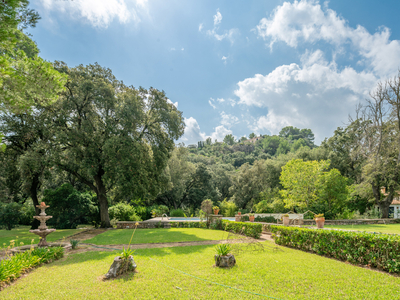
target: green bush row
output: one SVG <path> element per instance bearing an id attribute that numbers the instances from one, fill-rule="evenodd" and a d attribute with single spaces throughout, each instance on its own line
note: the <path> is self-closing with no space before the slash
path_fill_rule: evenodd
<path id="1" fill-rule="evenodd" d="M 53 247 L 49 248 L 38 248 L 16 254 L 0 261 L 0 290 L 2 285 L 6 284 L 19 277 L 30 269 L 43 263 L 47 263 L 60 258 L 63 256 L 64 250 L 62 247 Z"/>
<path id="2" fill-rule="evenodd" d="M 310 251 L 318 254 L 349 262 L 368 266 L 395 273 L 400 273 L 400 236 L 384 234 L 377 234 L 365 232 L 353 232 L 334 230 L 320 230 L 269 225 L 271 231 L 275 236 L 275 241 L 277 244 L 291 247 L 306 251 Z"/>
<path id="3" fill-rule="evenodd" d="M 226 220 L 222 220 L 222 226 L 225 231 L 230 231 L 236 233 L 244 234 L 244 235 L 258 239 L 261 235 L 262 231 L 262 224 L 249 223 L 245 222 L 237 222 Z"/>
<path id="4" fill-rule="evenodd" d="M 190 222 L 170 222 L 171 226 L 171 228 L 208 228 L 206 222 L 192 222 L 188 221 Z"/>

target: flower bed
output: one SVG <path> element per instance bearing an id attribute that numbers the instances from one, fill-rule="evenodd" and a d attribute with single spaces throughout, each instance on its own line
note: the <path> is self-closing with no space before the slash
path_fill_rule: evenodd
<path id="1" fill-rule="evenodd" d="M 277 244 L 332 257 L 341 260 L 372 267 L 391 272 L 400 273 L 400 236 L 362 232 L 354 232 L 334 230 L 319 230 L 278 226 L 270 225 L 269 227 L 271 231 L 275 236 L 275 241 Z"/>
<path id="2" fill-rule="evenodd" d="M 53 247 L 49 248 L 38 248 L 24 252 L 18 253 L 5 259 L 0 261 L 0 288 L 5 285 L 9 283 L 13 280 L 19 277 L 30 269 L 43 263 L 47 263 L 60 258 L 63 256 L 64 250 L 62 247 Z"/>

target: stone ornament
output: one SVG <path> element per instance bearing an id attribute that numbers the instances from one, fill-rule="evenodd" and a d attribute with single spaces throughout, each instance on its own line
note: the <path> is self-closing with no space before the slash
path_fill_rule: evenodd
<path id="1" fill-rule="evenodd" d="M 105 276 L 106 279 L 114 278 L 129 271 L 130 271 L 134 272 L 137 267 L 137 266 L 133 258 L 133 256 L 128 256 L 130 257 L 126 260 L 120 257 L 115 257 L 114 261 L 109 270 Z"/>

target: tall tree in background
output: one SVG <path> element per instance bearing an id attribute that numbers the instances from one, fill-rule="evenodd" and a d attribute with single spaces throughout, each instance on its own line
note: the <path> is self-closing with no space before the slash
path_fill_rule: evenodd
<path id="1" fill-rule="evenodd" d="M 229 134 L 225 136 L 223 140 L 223 142 L 227 144 L 228 145 L 233 145 L 235 142 L 234 136 L 231 134 Z"/>
<path id="2" fill-rule="evenodd" d="M 156 195 L 162 186 L 168 183 L 163 171 L 174 147 L 174 140 L 178 139 L 183 133 L 184 125 L 181 112 L 168 100 L 164 93 L 153 88 L 147 90 L 142 88 L 138 90 L 132 87 L 128 87 L 114 77 L 110 69 L 103 68 L 97 64 L 72 68 L 68 68 L 64 63 L 57 63 L 57 69 L 70 77 L 66 85 L 66 91 L 61 94 L 59 102 L 52 109 L 55 115 L 54 121 L 57 125 L 55 146 L 52 150 L 54 160 L 59 168 L 72 174 L 89 187 L 96 193 L 100 207 L 101 227 L 110 227 L 107 194 L 108 190 L 114 186 L 118 186 L 128 195 L 143 199 L 150 195 Z"/>

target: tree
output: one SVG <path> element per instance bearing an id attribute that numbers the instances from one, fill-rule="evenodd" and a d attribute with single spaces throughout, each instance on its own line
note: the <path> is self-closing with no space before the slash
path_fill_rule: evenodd
<path id="1" fill-rule="evenodd" d="M 138 89 L 126 86 L 115 78 L 110 69 L 103 68 L 97 64 L 73 68 L 69 68 L 63 63 L 57 63 L 57 69 L 69 76 L 65 91 L 60 96 L 60 101 L 50 108 L 55 115 L 54 122 L 57 126 L 55 133 L 55 141 L 51 152 L 55 163 L 59 168 L 72 174 L 96 193 L 100 208 L 101 227 L 110 227 L 108 208 L 107 192 L 115 185 L 129 197 L 145 199 L 149 197 L 155 197 L 163 186 L 168 183 L 164 170 L 174 146 L 174 141 L 183 134 L 184 126 L 181 113 L 173 104 L 169 103 L 165 93 L 152 88 L 148 90 L 142 88 Z"/>
<path id="2" fill-rule="evenodd" d="M 296 207 L 307 208 L 317 199 L 317 186 L 316 184 L 323 171 L 329 167 L 329 161 L 309 161 L 305 162 L 300 159 L 294 159 L 290 161 L 282 168 L 282 172 L 280 178 L 281 183 L 284 188 L 281 192 L 287 208 L 292 208 Z"/>
<path id="3" fill-rule="evenodd" d="M 39 57 L 36 45 L 25 34 L 19 31 L 30 26 L 34 27 L 39 19 L 39 15 L 35 11 L 28 8 L 29 1 L 25 0 L 9 0 L 0 2 L 0 22 L 2 25 L 0 28 L 0 109 L 9 109 L 14 111 L 27 110 L 33 105 L 39 104 L 44 105 L 55 101 L 59 92 L 61 91 L 66 80 L 65 76 L 54 70 L 51 63 L 47 62 Z M 32 51 L 35 47 L 37 51 Z"/>
<path id="4" fill-rule="evenodd" d="M 0 227 L 4 227 L 7 229 L 5 230 L 10 230 L 16 226 L 19 222 L 22 215 L 21 212 L 21 205 L 17 203 L 13 202 L 12 203 L 4 204 L 0 204 Z"/>
<path id="5" fill-rule="evenodd" d="M 249 139 L 251 139 L 257 136 L 256 135 L 255 133 L 251 133 L 249 136 Z"/>
<path id="6" fill-rule="evenodd" d="M 223 140 L 223 142 L 227 144 L 228 145 L 233 145 L 235 143 L 235 139 L 233 135 L 231 134 L 229 134 L 225 136 Z"/>

